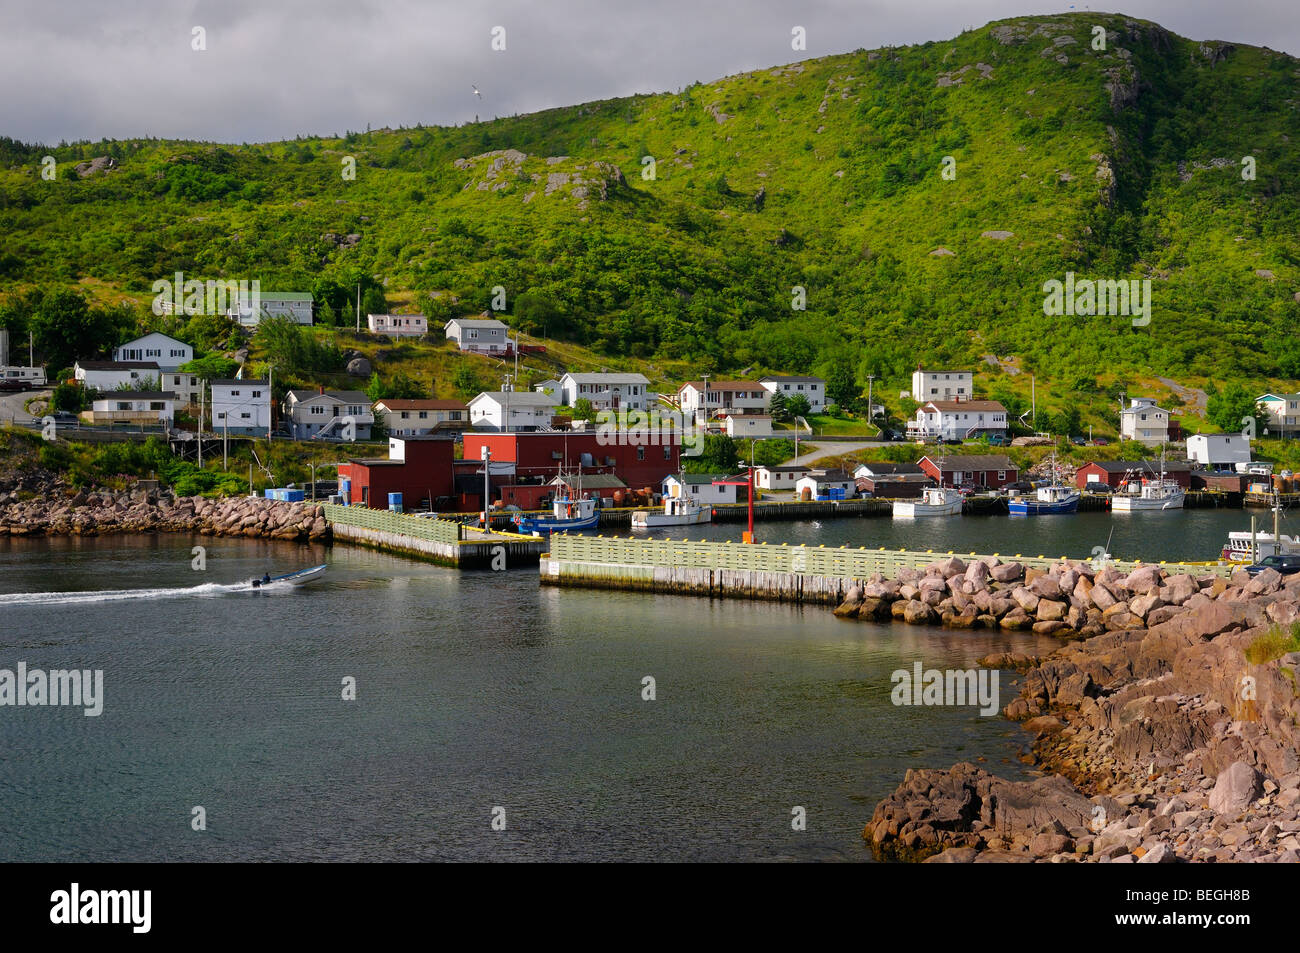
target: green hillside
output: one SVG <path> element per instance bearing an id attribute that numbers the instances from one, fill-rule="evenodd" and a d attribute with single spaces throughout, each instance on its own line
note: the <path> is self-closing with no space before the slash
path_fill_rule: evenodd
<path id="1" fill-rule="evenodd" d="M 1156 375 L 1195 385 L 1240 380 L 1258 385 L 1300 376 L 1300 163 L 1290 136 L 1300 134 L 1300 62 L 1264 48 L 1188 41 L 1144 20 L 1086 13 L 1000 21 L 940 43 L 840 55 L 743 74 L 669 93 L 610 100 L 454 128 L 409 128 L 267 144 L 224 145 L 140 140 L 45 147 L 0 140 L 0 290 L 80 285 L 102 301 L 148 301 L 151 282 L 179 271 L 197 278 L 261 278 L 263 289 L 315 290 L 331 314 L 348 307 L 357 278 L 367 275 L 393 300 L 438 318 L 488 309 L 496 286 L 506 289 L 506 320 L 529 334 L 572 342 L 590 363 L 651 362 L 655 379 L 708 372 L 845 370 L 893 398 L 917 361 L 979 368 L 983 390 L 1027 395 L 1029 372 L 1038 376 L 1040 401 L 1082 400 L 1094 417 L 1121 389 L 1152 387 Z M 1134 328 L 1127 317 L 1046 317 L 1042 282 L 1071 272 L 1092 279 L 1150 278 L 1154 303 L 1150 325 Z M 74 164 L 108 155 L 113 165 L 81 178 Z M 985 356 L 1017 357 L 1017 377 L 1000 372 Z M 41 157 L 59 160 L 57 181 L 41 180 Z M 1105 51 L 1092 49 L 1095 24 L 1107 28 Z M 795 286 L 806 290 L 806 311 L 790 307 Z M 1243 156 L 1254 156 L 1257 177 L 1243 181 Z M 941 176 L 945 155 L 955 160 L 955 178 Z M 355 158 L 355 179 L 343 178 L 346 156 Z M 645 155 L 654 158 L 654 179 L 643 178 Z"/>

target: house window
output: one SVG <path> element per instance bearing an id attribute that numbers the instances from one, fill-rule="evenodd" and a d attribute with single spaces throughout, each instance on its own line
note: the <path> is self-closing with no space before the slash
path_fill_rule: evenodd
<path id="1" fill-rule="evenodd" d="M 409 413 L 405 411 L 400 411 L 400 419 L 409 419 Z"/>
<path id="2" fill-rule="evenodd" d="M 645 458 L 645 450 L 644 446 L 638 446 L 637 449 L 637 460 L 642 462 Z"/>
<path id="3" fill-rule="evenodd" d="M 181 378 L 178 376 L 174 376 L 173 382 L 176 386 L 181 384 Z"/>
<path id="4" fill-rule="evenodd" d="M 324 407 L 318 405 L 310 408 L 310 413 L 317 415 L 322 415 L 324 412 Z"/>
<path id="5" fill-rule="evenodd" d="M 1006 481 L 1006 470 L 998 470 L 998 481 Z"/>
<path id="6" fill-rule="evenodd" d="M 242 419 L 249 419 L 251 415 L 250 414 L 250 413 L 245 412 L 240 415 Z"/>
<path id="7" fill-rule="evenodd" d="M 128 402 L 117 402 L 117 411 L 129 411 L 132 409 L 132 405 Z"/>
<path id="8" fill-rule="evenodd" d="M 478 339 L 478 331 L 473 329 L 468 330 L 468 337 L 471 339 Z"/>
<path id="9" fill-rule="evenodd" d="M 665 460 L 671 460 L 671 447 L 666 444 L 663 448 L 663 454 Z"/>
<path id="10" fill-rule="evenodd" d="M 165 408 L 163 402 L 151 402 L 149 409 L 157 411 L 164 410 Z"/>
<path id="11" fill-rule="evenodd" d="M 262 395 L 262 391 L 252 391 L 252 398 L 260 398 Z"/>
<path id="12" fill-rule="evenodd" d="M 427 419 L 428 415 L 427 411 L 419 411 L 418 413 L 419 419 Z"/>
<path id="13" fill-rule="evenodd" d="M 241 395 L 241 391 L 237 390 L 233 390 L 229 393 L 231 397 L 237 397 Z"/>

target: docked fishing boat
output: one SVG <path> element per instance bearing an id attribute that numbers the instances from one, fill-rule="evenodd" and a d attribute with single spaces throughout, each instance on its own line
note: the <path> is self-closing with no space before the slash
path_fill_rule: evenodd
<path id="1" fill-rule="evenodd" d="M 323 576 L 327 567 L 326 563 L 289 573 L 273 576 L 266 574 L 259 579 L 253 579 L 250 583 L 250 589 L 263 589 L 274 586 L 298 586 L 315 580 Z"/>
<path id="2" fill-rule="evenodd" d="M 646 529 L 669 526 L 693 525 L 711 522 L 711 510 L 690 497 L 664 497 L 662 511 L 636 510 L 631 517 L 631 529 Z"/>
<path id="3" fill-rule="evenodd" d="M 1159 477 L 1152 479 L 1135 470 L 1126 471 L 1122 480 L 1119 491 L 1112 497 L 1111 506 L 1113 511 L 1122 512 L 1182 509 L 1187 492 L 1174 480 L 1169 479 L 1165 469 L 1164 454 L 1162 449 Z"/>
<path id="4" fill-rule="evenodd" d="M 520 533 L 542 536 L 557 532 L 568 532 L 592 529 L 597 528 L 600 516 L 596 510 L 596 500 L 587 498 L 574 499 L 563 497 L 554 499 L 552 506 L 551 516 L 512 516 L 512 522 Z"/>
<path id="5" fill-rule="evenodd" d="M 1037 489 L 1032 496 L 1020 496 L 1009 499 L 1008 510 L 1013 515 L 1044 515 L 1067 514 L 1076 512 L 1082 494 L 1076 489 L 1055 483 Z"/>
<path id="6" fill-rule="evenodd" d="M 1281 511 L 1280 501 L 1275 493 L 1274 497 L 1272 533 L 1255 531 L 1255 518 L 1252 516 L 1252 531 L 1229 532 L 1227 542 L 1220 552 L 1220 559 L 1228 562 L 1252 564 L 1267 556 L 1274 555 L 1300 555 L 1300 537 L 1280 533 L 1280 523 Z"/>
<path id="7" fill-rule="evenodd" d="M 892 504 L 892 515 L 897 518 L 905 518 L 929 516 L 950 516 L 962 514 L 963 498 L 958 490 L 945 487 L 926 487 L 918 500 L 895 500 Z"/>

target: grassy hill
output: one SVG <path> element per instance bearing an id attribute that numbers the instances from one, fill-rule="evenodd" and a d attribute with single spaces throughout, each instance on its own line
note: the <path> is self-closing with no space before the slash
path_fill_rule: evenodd
<path id="1" fill-rule="evenodd" d="M 847 369 L 891 403 L 916 362 L 978 368 L 985 393 L 1026 398 L 1034 374 L 1041 408 L 1081 404 L 1086 423 L 1104 424 L 1119 391 L 1162 394 L 1159 376 L 1194 386 L 1240 380 L 1271 388 L 1299 375 L 1300 163 L 1292 142 L 1300 100 L 1300 62 L 1264 48 L 1190 41 L 1126 16 L 1083 13 L 1000 21 L 942 42 L 834 56 L 737 75 L 670 93 L 602 101 L 455 128 L 409 128 L 248 146 L 139 140 L 47 147 L 0 141 L 0 289 L 79 284 L 102 301 L 148 301 L 151 281 L 180 271 L 197 278 L 261 278 L 263 289 L 311 289 L 342 312 L 358 279 L 380 284 L 390 300 L 441 318 L 487 309 L 498 286 L 506 291 L 506 320 L 587 367 L 648 365 L 656 383 L 710 373 Z M 1042 282 L 1069 272 L 1095 279 L 1150 278 L 1154 303 L 1150 325 L 1134 328 L 1126 317 L 1046 317 Z M 73 166 L 101 155 L 114 163 L 82 178 Z M 60 161 L 57 181 L 41 180 L 41 157 Z M 1006 374 L 987 357 L 1014 358 L 1019 375 Z M 1244 156 L 1255 157 L 1256 178 L 1242 179 Z M 795 287 L 805 289 L 806 310 L 791 308 Z M 1097 24 L 1105 26 L 1105 50 L 1093 49 Z M 956 176 L 941 174 L 950 155 Z"/>

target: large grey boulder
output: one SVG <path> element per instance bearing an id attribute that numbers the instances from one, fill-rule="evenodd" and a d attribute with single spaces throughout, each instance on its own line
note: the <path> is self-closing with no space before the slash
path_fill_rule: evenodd
<path id="1" fill-rule="evenodd" d="M 1209 797 L 1209 808 L 1217 813 L 1235 816 L 1243 812 L 1262 792 L 1262 778 L 1256 768 L 1239 761 L 1230 765 L 1219 774 Z"/>

